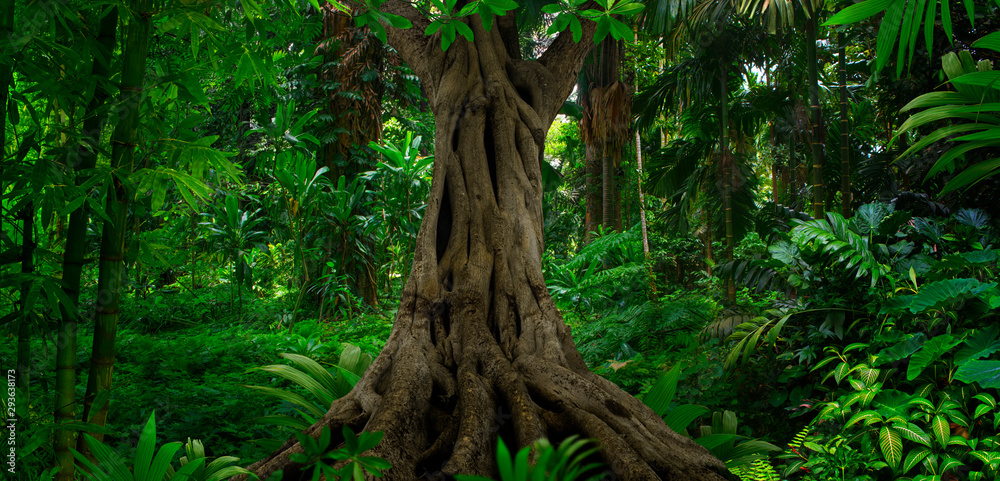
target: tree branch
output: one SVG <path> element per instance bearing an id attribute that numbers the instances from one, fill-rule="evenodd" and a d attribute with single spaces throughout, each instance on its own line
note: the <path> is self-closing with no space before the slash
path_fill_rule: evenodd
<path id="1" fill-rule="evenodd" d="M 427 36 L 423 33 L 431 22 L 408 2 L 404 0 L 386 0 L 381 6 L 381 11 L 406 18 L 414 25 L 408 29 L 399 29 L 385 24 L 388 43 L 401 55 L 403 59 L 414 71 L 421 81 L 429 98 L 433 95 L 433 91 L 442 70 L 444 55 L 435 41 L 439 36 Z"/>
<path id="2" fill-rule="evenodd" d="M 580 71 L 588 54 L 594 46 L 593 39 L 596 28 L 596 23 L 585 19 L 582 23 L 583 34 L 580 42 L 575 42 L 570 29 L 563 30 L 537 61 L 551 73 L 551 78 L 555 80 L 552 85 L 543 87 L 543 91 L 546 95 L 544 103 L 546 112 L 540 112 L 545 118 L 553 118 L 566 100 L 576 83 Z"/>
<path id="3" fill-rule="evenodd" d="M 520 37 L 516 22 L 516 10 L 512 10 L 503 16 L 495 16 L 494 28 L 497 28 L 502 38 L 509 57 L 516 60 L 522 60 L 520 48 Z"/>

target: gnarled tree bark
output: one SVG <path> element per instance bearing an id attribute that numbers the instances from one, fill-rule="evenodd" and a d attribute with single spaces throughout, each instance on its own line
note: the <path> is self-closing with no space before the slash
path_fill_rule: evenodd
<path id="1" fill-rule="evenodd" d="M 389 39 L 421 79 L 436 118 L 436 150 L 432 189 L 417 241 L 412 268 L 387 345 L 350 394 L 334 402 L 327 414 L 307 432 L 315 438 L 328 425 L 336 439 L 345 424 L 358 431 L 384 431 L 383 441 L 369 453 L 392 463 L 385 480 L 410 480 L 442 474 L 476 474 L 496 476 L 495 453 L 497 436 L 516 449 L 543 437 L 556 441 L 574 433 L 599 441 L 602 456 L 619 480 L 674 480 L 724 479 L 728 473 L 723 464 L 694 442 L 671 431 L 652 410 L 610 382 L 589 372 L 546 288 L 540 263 L 543 249 L 541 157 L 548 128 L 572 88 L 592 40 L 593 25 L 588 26 L 581 44 L 562 34 L 538 61 L 521 60 L 512 15 L 497 19 L 492 31 L 485 32 L 478 17 L 465 19 L 476 35 L 473 43 L 460 38 L 444 53 L 438 36 L 423 37 L 427 22 L 402 0 L 388 0 L 382 9 L 408 17 L 415 25 L 410 30 L 391 30 Z M 262 479 L 281 468 L 285 479 L 298 479 L 300 468 L 287 459 L 302 448 L 294 441 L 250 468 Z"/>

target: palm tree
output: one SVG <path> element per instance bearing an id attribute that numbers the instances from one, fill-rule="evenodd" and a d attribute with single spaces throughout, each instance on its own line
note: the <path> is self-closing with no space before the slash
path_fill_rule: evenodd
<path id="1" fill-rule="evenodd" d="M 748 138 L 761 120 L 755 110 L 744 106 L 750 99 L 745 91 L 732 96 L 742 82 L 743 71 L 740 46 L 748 44 L 753 32 L 734 23 L 697 51 L 695 56 L 667 69 L 651 88 L 640 94 L 638 104 L 648 106 L 639 116 L 638 125 L 647 127 L 662 109 L 684 106 L 678 120 L 681 124 L 680 136 L 649 161 L 650 180 L 647 186 L 652 194 L 671 196 L 671 207 L 665 214 L 679 231 L 689 231 L 688 219 L 694 216 L 708 219 L 703 234 L 707 260 L 714 258 L 711 248 L 714 226 L 721 225 L 726 247 L 726 260 L 731 262 L 736 241 L 744 232 L 754 209 L 753 192 L 757 180 L 746 162 L 750 150 Z M 730 275 L 725 279 L 727 300 L 735 301 L 735 286 Z M 718 219 L 711 213 L 722 212 Z"/>
<path id="2" fill-rule="evenodd" d="M 823 126 L 822 113 L 819 97 L 819 64 L 817 54 L 817 41 L 818 19 L 823 7 L 823 0 L 741 0 L 740 8 L 741 12 L 759 15 L 770 33 L 775 33 L 779 26 L 783 27 L 794 26 L 796 11 L 801 11 L 805 17 L 804 31 L 805 35 L 811 133 L 809 141 L 812 160 L 812 215 L 817 218 L 821 218 L 825 209 L 824 154 L 825 130 Z"/>
<path id="3" fill-rule="evenodd" d="M 580 102 L 583 107 L 580 130 L 585 149 L 587 172 L 587 190 L 586 201 L 587 207 L 585 240 L 589 241 L 592 233 L 598 231 L 597 226 L 602 225 L 604 229 L 622 231 L 621 198 L 616 179 L 616 173 L 621 161 L 622 150 L 630 138 L 631 103 L 620 74 L 621 54 L 621 41 L 606 41 L 597 46 L 591 53 L 591 63 L 585 68 L 580 80 Z"/>
<path id="4" fill-rule="evenodd" d="M 694 60 L 698 67 L 692 70 L 691 66 L 665 74 L 643 100 L 652 102 L 653 110 L 640 116 L 639 123 L 648 126 L 669 97 L 677 96 L 681 92 L 685 93 L 684 101 L 709 102 L 718 108 L 717 136 L 719 140 L 713 161 L 716 165 L 720 184 L 727 260 L 731 262 L 736 241 L 734 226 L 734 191 L 737 173 L 741 171 L 736 164 L 737 160 L 730 147 L 730 138 L 734 135 L 729 116 L 731 83 L 734 78 L 729 71 L 742 72 L 745 53 L 742 48 L 753 33 L 742 26 L 735 15 L 736 5 L 728 1 L 710 1 L 702 0 L 669 4 L 660 1 L 653 4 L 642 21 L 654 29 L 663 29 L 668 55 L 677 57 L 681 43 L 686 39 L 694 40 Z M 730 276 L 726 281 L 727 300 L 735 301 L 735 284 Z M 706 257 L 711 260 L 710 237 L 707 237 Z"/>

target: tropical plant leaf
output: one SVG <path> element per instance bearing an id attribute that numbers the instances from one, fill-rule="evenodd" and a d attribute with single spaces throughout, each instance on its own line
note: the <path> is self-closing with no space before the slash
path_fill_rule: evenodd
<path id="1" fill-rule="evenodd" d="M 658 416 L 662 416 L 666 415 L 675 396 L 678 382 L 681 372 L 681 365 L 677 364 L 666 373 L 662 375 L 658 381 L 653 386 L 642 398 L 643 402 L 652 409 Z"/>
<path id="2" fill-rule="evenodd" d="M 995 389 L 1000 388 L 1000 361 L 989 361 L 973 360 L 959 367 L 955 374 L 954 378 L 967 383 L 971 383 L 975 382 L 985 389 Z"/>
<path id="3" fill-rule="evenodd" d="M 896 429 L 891 426 L 883 426 L 879 431 L 879 445 L 884 458 L 891 468 L 895 469 L 899 464 L 902 457 L 902 439 L 900 434 Z"/>
<path id="4" fill-rule="evenodd" d="M 919 351 L 911 356 L 907 371 L 907 379 L 911 381 L 920 375 L 924 369 L 939 359 L 944 354 L 960 343 L 962 339 L 958 339 L 949 334 L 944 334 L 935 337 L 925 342 Z"/>
<path id="5" fill-rule="evenodd" d="M 916 333 L 916 334 L 888 348 L 886 348 L 877 354 L 874 364 L 876 366 L 905 359 L 921 348 L 924 344 L 926 339 L 923 333 Z"/>
<path id="6" fill-rule="evenodd" d="M 968 361 L 986 357 L 1000 350 L 1000 326 L 995 324 L 979 329 L 978 329 L 970 336 L 966 340 L 963 346 L 955 355 L 955 365 L 962 365 Z"/>
<path id="7" fill-rule="evenodd" d="M 683 434 L 693 421 L 699 417 L 706 414 L 711 410 L 702 406 L 691 404 L 684 404 L 677 407 L 670 411 L 664 416 L 664 420 L 668 427 L 675 432 Z"/>

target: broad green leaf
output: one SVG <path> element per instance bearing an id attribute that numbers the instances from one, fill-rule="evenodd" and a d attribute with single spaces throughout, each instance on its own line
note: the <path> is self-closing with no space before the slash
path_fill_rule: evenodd
<path id="1" fill-rule="evenodd" d="M 900 26 L 907 4 L 907 0 L 894 0 L 887 6 L 885 15 L 879 27 L 876 42 L 876 70 L 881 71 L 883 67 L 887 64 L 894 46 L 899 38 Z M 904 48 L 901 44 L 900 48 Z"/>
<path id="2" fill-rule="evenodd" d="M 942 195 L 952 191 L 972 186 L 981 181 L 996 174 L 1000 168 L 1000 158 L 980 162 L 968 168 L 950 181 L 941 191 Z"/>
<path id="3" fill-rule="evenodd" d="M 855 23 L 883 12 L 894 0 L 865 0 L 842 9 L 831 17 L 823 24 L 824 26 L 843 25 Z"/>
<path id="4" fill-rule="evenodd" d="M 959 367 L 955 374 L 954 379 L 969 383 L 977 382 L 982 388 L 989 389 L 995 389 L 1000 388 L 1000 361 L 991 361 L 973 360 Z"/>
<path id="5" fill-rule="evenodd" d="M 467 41 L 472 42 L 473 40 L 473 33 L 471 29 L 463 21 L 459 21 L 452 22 L 456 28 L 457 32 L 467 39 Z"/>
<path id="6" fill-rule="evenodd" d="M 913 468 L 932 452 L 926 448 L 917 448 L 909 451 L 903 463 L 901 473 L 909 472 Z"/>
<path id="7" fill-rule="evenodd" d="M 155 410 L 149 417 L 146 424 L 141 433 L 139 439 L 134 468 L 134 475 L 139 479 L 147 479 L 154 454 L 156 441 Z"/>
<path id="8" fill-rule="evenodd" d="M 891 468 L 895 469 L 899 464 L 902 457 L 902 440 L 900 435 L 892 426 L 883 426 L 879 432 L 879 443 L 884 458 Z"/>
<path id="9" fill-rule="evenodd" d="M 942 355 L 960 343 L 962 339 L 957 339 L 953 336 L 949 334 L 944 334 L 935 337 L 925 342 L 920 350 L 911 356 L 907 371 L 907 379 L 911 381 L 920 375 L 926 367 L 937 361 Z"/>
<path id="10" fill-rule="evenodd" d="M 664 416 L 664 420 L 668 427 L 675 432 L 679 433 L 683 433 L 695 419 L 708 413 L 709 409 L 702 406 L 691 404 L 684 404 L 677 407 L 670 411 Z"/>
<path id="11" fill-rule="evenodd" d="M 986 357 L 1000 350 L 1000 328 L 995 324 L 979 329 L 969 336 L 960 350 L 956 353 L 955 362 L 957 365 L 961 365 L 968 361 Z"/>
<path id="12" fill-rule="evenodd" d="M 407 29 L 412 27 L 412 23 L 407 19 L 401 16 L 389 13 L 381 12 L 381 16 L 388 23 L 395 28 L 403 29 Z"/>
<path id="13" fill-rule="evenodd" d="M 303 408 L 316 417 L 320 417 L 325 414 L 325 410 L 317 406 L 315 403 L 308 400 L 300 394 L 276 388 L 264 386 L 245 386 L 245 387 L 263 392 L 269 395 Z"/>
<path id="14" fill-rule="evenodd" d="M 611 18 L 606 16 L 602 16 L 596 20 L 597 26 L 594 37 L 594 44 L 596 45 L 603 41 L 610 31 L 611 27 Z"/>
<path id="15" fill-rule="evenodd" d="M 898 423 L 893 426 L 905 439 L 930 447 L 930 437 L 918 426 L 912 423 Z"/>
<path id="16" fill-rule="evenodd" d="M 981 38 L 973 43 L 972 46 L 976 48 L 987 48 L 996 51 L 1000 52 L 1000 31 L 996 31 L 998 32 L 993 32 Z"/>
<path id="17" fill-rule="evenodd" d="M 498 443 L 496 453 L 497 464 L 499 472 L 501 476 L 501 480 L 512 480 L 513 468 L 510 453 L 502 439 L 498 437 Z"/>
<path id="18" fill-rule="evenodd" d="M 678 382 L 681 372 L 681 365 L 677 364 L 661 377 L 643 397 L 643 402 L 652 409 L 658 416 L 662 416 L 666 415 L 675 396 Z"/>
<path id="19" fill-rule="evenodd" d="M 873 410 L 865 410 L 857 413 L 851 417 L 845 425 L 845 429 L 850 426 L 859 422 L 865 421 L 865 425 L 871 424 L 870 420 L 881 420 L 881 416 L 877 412 Z"/>
<path id="20" fill-rule="evenodd" d="M 943 415 L 938 414 L 933 417 L 931 421 L 931 430 L 935 437 L 942 446 L 946 446 L 949 438 L 950 438 L 950 429 L 949 424 Z"/>
<path id="21" fill-rule="evenodd" d="M 892 346 L 883 350 L 877 354 L 874 365 L 877 366 L 896 361 L 902 360 L 907 358 L 922 347 L 926 339 L 923 333 L 918 333 L 909 338 L 899 342 Z"/>
<path id="22" fill-rule="evenodd" d="M 573 36 L 574 42 L 579 42 L 582 38 L 582 25 L 578 17 L 573 14 L 570 18 L 570 28 Z"/>
<path id="23" fill-rule="evenodd" d="M 951 79 L 952 84 L 971 85 L 995 88 L 1000 90 L 1000 71 L 983 71 L 973 72 Z"/>
<path id="24" fill-rule="evenodd" d="M 454 24 L 458 22 L 450 22 L 442 26 L 441 31 L 442 37 L 441 42 L 442 51 L 447 51 L 448 47 L 453 43 L 456 37 L 456 28 Z"/>

